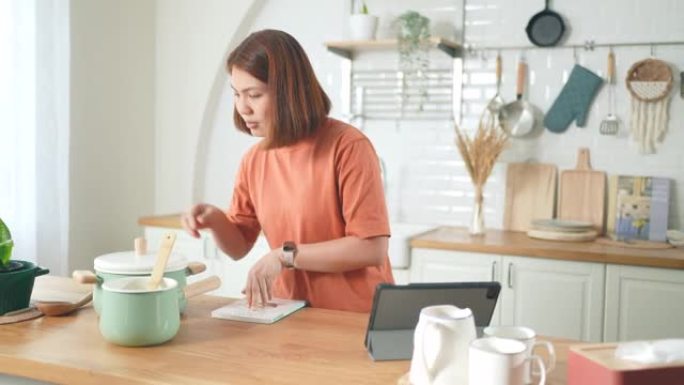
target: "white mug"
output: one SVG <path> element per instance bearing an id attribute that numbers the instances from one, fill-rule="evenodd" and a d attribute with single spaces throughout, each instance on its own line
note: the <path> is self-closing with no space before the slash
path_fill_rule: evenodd
<path id="1" fill-rule="evenodd" d="M 535 362 L 539 368 L 540 376 L 538 385 L 544 385 L 546 380 L 546 371 L 542 359 L 538 356 L 527 356 L 525 346 L 522 342 L 512 339 L 493 337 L 487 337 L 474 340 L 470 345 L 469 352 L 469 384 L 486 385 L 524 385 L 525 366 L 529 362 Z"/>
<path id="2" fill-rule="evenodd" d="M 533 355 L 534 349 L 538 346 L 542 346 L 546 349 L 548 359 L 545 361 L 546 375 L 554 369 L 556 361 L 555 351 L 553 345 L 548 341 L 536 341 L 536 335 L 535 331 L 527 327 L 515 326 L 490 326 L 483 330 L 484 336 L 515 339 L 526 345 L 526 353 L 528 357 Z M 539 375 L 539 373 L 531 371 L 531 366 L 528 362 L 525 367 L 525 384 L 532 383 L 532 374 Z"/>

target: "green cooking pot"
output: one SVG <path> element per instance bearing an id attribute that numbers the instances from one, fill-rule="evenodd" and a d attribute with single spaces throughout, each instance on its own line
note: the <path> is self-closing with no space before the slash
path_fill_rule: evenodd
<path id="1" fill-rule="evenodd" d="M 50 273 L 49 270 L 37 266 L 33 263 L 28 261 L 15 260 L 11 260 L 6 267 L 0 270 L 0 315 L 16 310 L 23 309 L 28 307 L 34 283 L 35 277 Z"/>
<path id="2" fill-rule="evenodd" d="M 93 305 L 97 314 L 101 314 L 101 306 L 102 284 L 109 281 L 129 277 L 139 277 L 150 276 L 156 262 L 157 253 L 148 253 L 137 255 L 134 251 L 128 252 L 117 252 L 104 255 L 95 258 L 94 265 L 95 273 L 85 270 L 80 270 L 73 273 L 74 279 L 81 283 L 90 283 L 95 284 L 93 292 Z M 188 263 L 185 257 L 176 253 L 171 253 L 165 269 L 164 277 L 175 279 L 178 285 L 175 291 L 179 305 L 179 311 L 183 312 L 186 306 L 186 300 L 182 290 L 187 286 L 186 277 L 200 273 L 206 270 L 206 264 L 199 262 L 192 262 Z"/>
<path id="3" fill-rule="evenodd" d="M 179 303 L 178 298 L 178 281 L 165 277 L 156 289 L 148 290 L 147 285 L 150 281 L 150 277 L 128 277 L 104 282 L 101 287 L 100 299 L 101 303 L 99 326 L 100 332 L 107 341 L 120 345 L 129 346 L 143 346 L 160 344 L 173 338 L 176 334 L 180 327 Z"/>
<path id="4" fill-rule="evenodd" d="M 163 278 L 158 287 L 151 290 L 148 286 L 152 278 L 148 277 L 128 277 L 111 280 L 103 283 L 101 289 L 101 310 L 99 322 L 99 329 L 103 337 L 108 341 L 117 345 L 130 346 L 145 346 L 161 344 L 172 339 L 177 333 L 180 327 L 180 321 L 179 302 L 177 297 L 178 287 L 178 282 L 171 278 Z M 220 287 L 220 279 L 214 275 L 187 286 L 182 292 L 185 299 L 194 296 Z"/>

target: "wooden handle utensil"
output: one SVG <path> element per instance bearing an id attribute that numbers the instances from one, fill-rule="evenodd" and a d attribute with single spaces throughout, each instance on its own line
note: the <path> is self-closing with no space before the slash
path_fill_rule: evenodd
<path id="1" fill-rule="evenodd" d="M 163 276 L 168 259 L 173 247 L 176 237 L 176 233 L 167 233 L 162 240 L 157 256 L 155 265 L 153 269 L 150 281 L 148 285 L 148 289 L 152 290 L 156 289 L 159 285 Z"/>

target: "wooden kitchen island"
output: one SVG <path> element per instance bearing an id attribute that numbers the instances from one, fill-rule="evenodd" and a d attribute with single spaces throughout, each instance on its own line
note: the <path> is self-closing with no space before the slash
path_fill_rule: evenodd
<path id="1" fill-rule="evenodd" d="M 272 325 L 250 324 L 210 318 L 210 310 L 229 303 L 231 299 L 204 295 L 190 299 L 178 334 L 171 342 L 155 347 L 129 348 L 112 345 L 103 339 L 98 330 L 97 317 L 91 306 L 64 317 L 45 317 L 13 324 L 0 325 L 0 373 L 64 384 L 349 384 L 394 384 L 409 370 L 409 361 L 374 362 L 368 355 L 363 344 L 368 314 L 305 308 Z M 88 287 L 77 286 L 68 278 L 46 276 L 37 278 L 34 293 L 44 300 L 44 293 L 71 292 L 73 298 L 79 297 Z M 553 340 L 560 358 L 548 384 L 565 384 L 565 362 L 569 340 Z"/>

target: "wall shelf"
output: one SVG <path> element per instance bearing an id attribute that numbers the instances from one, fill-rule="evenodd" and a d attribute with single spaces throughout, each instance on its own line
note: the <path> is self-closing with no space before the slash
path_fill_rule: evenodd
<path id="1" fill-rule="evenodd" d="M 389 49 L 396 49 L 398 46 L 398 39 L 380 39 L 378 40 L 358 40 L 336 41 L 330 41 L 325 43 L 326 47 L 331 52 L 348 59 L 352 59 L 355 52 L 360 51 L 367 51 Z M 455 41 L 440 37 L 430 37 L 430 47 L 437 48 L 453 58 L 462 56 L 463 47 Z"/>

